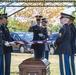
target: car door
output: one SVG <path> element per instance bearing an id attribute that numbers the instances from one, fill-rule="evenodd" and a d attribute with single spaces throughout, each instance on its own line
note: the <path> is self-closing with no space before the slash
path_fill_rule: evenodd
<path id="1" fill-rule="evenodd" d="M 20 37 L 16 34 L 13 34 L 12 39 L 13 37 L 14 41 L 21 41 Z M 12 45 L 14 50 L 18 50 L 20 45 L 21 44 L 16 44 L 18 45 L 14 44 Z"/>

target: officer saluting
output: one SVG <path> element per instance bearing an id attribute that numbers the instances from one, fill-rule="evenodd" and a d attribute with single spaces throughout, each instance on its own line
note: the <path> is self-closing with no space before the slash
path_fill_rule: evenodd
<path id="1" fill-rule="evenodd" d="M 11 60 L 11 56 L 12 46 L 5 46 L 4 44 L 4 49 L 5 55 L 4 53 L 5 57 L 5 75 L 10 75 L 10 68 Z M 5 43 L 7 42 L 11 42 L 12 41 L 10 35 L 9 29 L 7 28 L 8 22 L 7 18 L 8 20 L 7 15 L 8 14 L 2 14 L 2 24 L 3 22 L 2 29 L 3 33 L 5 38 L 4 37 Z"/>
<path id="2" fill-rule="evenodd" d="M 69 55 L 72 54 L 71 49 L 71 44 L 70 46 L 71 38 L 71 31 L 68 25 L 69 19 L 70 21 L 70 16 L 68 14 L 62 13 L 61 12 L 60 23 L 63 25 L 59 31 L 59 36 L 56 40 L 56 43 L 55 43 L 57 47 L 56 46 L 55 54 L 58 54 L 59 56 L 60 67 L 60 71 L 61 75 L 64 75 L 66 72 L 66 75 L 71 75 L 70 66 L 69 59 Z M 65 71 L 64 68 L 63 67 L 65 67 Z M 64 56 L 64 57 L 63 58 L 63 56 Z M 64 63 L 65 63 L 65 64 L 64 65 Z"/>
<path id="3" fill-rule="evenodd" d="M 3 57 L 4 52 L 3 45 L 4 41 L 3 38 L 3 34 L 1 26 L 2 24 L 2 15 L 0 13 L 0 75 L 4 75 L 4 70 L 3 66 L 4 68 Z"/>
<path id="4" fill-rule="evenodd" d="M 41 32 L 42 27 L 40 25 L 42 16 L 38 15 L 34 16 L 36 17 L 36 20 L 37 24 L 36 25 L 29 28 L 29 31 L 34 33 L 33 41 L 40 40 L 42 40 L 43 36 L 43 34 Z M 34 49 L 34 57 L 36 58 L 40 58 L 44 57 L 44 44 L 32 44 L 31 48 Z"/>

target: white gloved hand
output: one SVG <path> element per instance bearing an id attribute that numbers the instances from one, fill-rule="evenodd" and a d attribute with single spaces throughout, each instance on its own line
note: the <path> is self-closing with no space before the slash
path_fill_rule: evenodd
<path id="1" fill-rule="evenodd" d="M 50 53 L 53 55 L 54 54 L 54 50 L 50 50 Z"/>
<path id="2" fill-rule="evenodd" d="M 42 37 L 45 36 L 41 33 L 37 34 L 40 36 L 38 37 Z"/>
<path id="3" fill-rule="evenodd" d="M 53 46 L 55 43 L 55 41 L 52 41 Z"/>
<path id="4" fill-rule="evenodd" d="M 7 41 L 5 41 L 5 46 L 10 46 L 9 42 Z"/>

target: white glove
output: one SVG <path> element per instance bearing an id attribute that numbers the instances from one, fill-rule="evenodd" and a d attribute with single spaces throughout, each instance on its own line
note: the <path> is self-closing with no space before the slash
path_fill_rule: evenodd
<path id="1" fill-rule="evenodd" d="M 38 37 L 42 37 L 45 36 L 41 33 L 37 34 L 40 36 Z"/>
<path id="2" fill-rule="evenodd" d="M 5 46 L 10 46 L 9 42 L 7 41 L 5 41 Z"/>
<path id="3" fill-rule="evenodd" d="M 55 43 L 55 41 L 52 41 L 53 46 Z"/>
<path id="4" fill-rule="evenodd" d="M 54 54 L 54 50 L 50 50 L 50 53 L 53 54 Z"/>

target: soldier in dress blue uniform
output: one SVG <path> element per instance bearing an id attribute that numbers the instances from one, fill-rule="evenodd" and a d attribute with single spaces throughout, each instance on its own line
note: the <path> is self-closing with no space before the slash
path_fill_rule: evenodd
<path id="1" fill-rule="evenodd" d="M 5 46 L 4 44 L 4 50 L 5 62 L 5 75 L 10 75 L 10 70 L 11 58 L 12 46 Z M 5 42 L 11 42 L 12 41 L 10 35 L 9 29 L 7 28 L 8 22 L 7 18 L 8 20 L 7 15 L 8 14 L 2 14 L 2 24 L 3 22 L 2 28 L 3 32 L 5 39 L 4 37 Z"/>
<path id="2" fill-rule="evenodd" d="M 46 18 L 42 18 L 42 28 L 41 32 L 45 35 L 44 39 L 47 40 L 49 39 L 48 29 L 47 26 L 47 22 L 48 22 Z M 45 57 L 48 61 L 49 57 L 49 53 L 50 47 L 48 43 L 45 43 Z"/>
<path id="3" fill-rule="evenodd" d="M 66 75 L 71 75 L 71 71 L 70 71 L 69 55 L 73 53 L 71 52 L 71 45 L 70 42 L 71 42 L 71 31 L 70 28 L 69 29 L 68 23 L 70 19 L 70 16 L 68 14 L 65 14 L 65 13 L 61 13 L 60 21 L 63 26 L 61 27 L 61 29 L 59 30 L 59 37 L 57 38 L 55 43 L 57 47 L 56 47 L 55 54 L 58 54 L 59 55 L 59 62 L 60 62 L 60 73 L 61 75 L 65 75 L 66 74 Z M 63 57 L 63 56 L 65 56 Z M 63 62 L 65 62 L 63 63 Z M 65 64 L 64 64 L 65 63 Z M 65 69 L 65 70 L 64 70 Z"/>
<path id="4" fill-rule="evenodd" d="M 75 44 L 76 32 L 74 24 L 73 24 L 75 17 L 74 18 L 71 14 L 70 16 L 70 20 L 69 23 L 68 23 L 71 30 L 71 47 L 72 53 L 70 59 L 71 57 L 71 61 L 72 71 L 73 75 L 75 75 L 75 66 L 74 59 L 74 55 L 76 52 Z"/>
<path id="5" fill-rule="evenodd" d="M 38 15 L 34 17 L 36 17 L 36 20 L 37 24 L 36 25 L 29 28 L 29 31 L 34 33 L 33 41 L 43 40 L 44 37 L 42 33 L 41 32 L 42 27 L 40 25 L 42 16 Z M 40 60 L 40 58 L 44 57 L 44 44 L 32 44 L 31 48 L 34 49 L 34 56 L 35 58 L 39 58 Z"/>
<path id="6" fill-rule="evenodd" d="M 4 52 L 3 45 L 4 41 L 3 38 L 3 34 L 1 26 L 2 24 L 2 15 L 0 13 L 0 75 L 4 75 L 4 70 L 3 57 Z"/>

